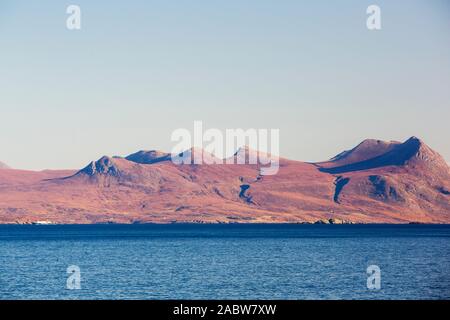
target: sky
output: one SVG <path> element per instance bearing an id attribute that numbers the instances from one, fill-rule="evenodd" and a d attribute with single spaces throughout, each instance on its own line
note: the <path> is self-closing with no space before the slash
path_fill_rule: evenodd
<path id="1" fill-rule="evenodd" d="M 280 154 L 285 157 L 305 161 L 325 160 L 367 138 L 402 141 L 416 135 L 450 161 L 450 2 L 443 0 L 366 1 L 362 0 L 324 1 L 275 0 L 119 1 L 45 1 L 1 0 L 0 5 L 0 160 L 15 168 L 34 170 L 80 168 L 104 155 L 126 155 L 142 149 L 171 150 L 175 143 L 170 140 L 172 132 L 179 128 L 193 129 L 194 120 L 202 120 L 205 128 L 280 129 Z M 381 8 L 381 30 L 371 31 L 366 28 L 366 8 L 373 3 Z M 71 3 L 81 7 L 81 30 L 68 30 L 66 9 Z"/>

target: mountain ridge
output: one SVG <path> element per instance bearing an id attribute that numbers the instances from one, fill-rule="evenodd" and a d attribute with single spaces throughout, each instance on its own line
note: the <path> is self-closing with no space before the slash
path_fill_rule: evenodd
<path id="1" fill-rule="evenodd" d="M 0 223 L 31 223 L 37 220 L 45 220 L 57 223 L 142 223 L 146 222 L 167 223 L 177 222 L 230 223 L 306 222 L 325 221 L 349 221 L 357 223 L 450 223 L 450 170 L 443 158 L 418 138 L 412 137 L 404 142 L 385 142 L 373 139 L 365 140 L 354 148 L 324 162 L 308 163 L 280 158 L 278 174 L 272 175 L 261 175 L 261 164 L 174 164 L 167 153 L 154 150 L 137 152 L 125 157 L 102 157 L 77 171 L 31 173 L 15 170 L 1 170 L 0 175 Z M 194 147 L 179 155 L 188 155 L 192 161 L 198 151 L 206 160 L 215 157 Z M 243 148 L 247 155 L 255 151 Z"/>

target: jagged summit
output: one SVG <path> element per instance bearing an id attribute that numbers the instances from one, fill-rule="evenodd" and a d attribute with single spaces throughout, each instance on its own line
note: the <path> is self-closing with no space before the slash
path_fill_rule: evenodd
<path id="1" fill-rule="evenodd" d="M 415 137 L 411 137 L 409 140 L 404 143 L 405 147 L 410 149 L 404 152 L 411 154 L 411 157 L 406 161 L 406 165 L 420 169 L 422 167 L 431 173 L 435 174 L 437 176 L 441 175 L 441 178 L 450 177 L 450 168 L 445 160 L 439 153 L 435 151 L 426 144 L 421 140 Z"/>
<path id="2" fill-rule="evenodd" d="M 167 161 L 171 159 L 171 154 L 156 150 L 142 150 L 135 153 L 128 155 L 125 159 L 136 163 L 145 164 L 151 164 L 163 161 Z"/>
<path id="3" fill-rule="evenodd" d="M 96 174 L 118 176 L 120 171 L 119 170 L 115 163 L 114 163 L 116 160 L 107 156 L 103 156 L 103 157 L 96 161 L 92 161 L 89 165 L 82 169 L 77 173 L 77 175 L 81 174 L 85 174 L 89 176 L 95 176 Z"/>
<path id="4" fill-rule="evenodd" d="M 222 159 L 207 151 L 198 147 L 192 147 L 179 153 L 175 156 L 167 152 L 156 150 L 141 150 L 124 157 L 117 156 L 113 157 L 104 156 L 97 161 L 93 161 L 84 168 L 79 171 L 79 173 L 83 173 L 88 175 L 103 174 L 115 175 L 119 172 L 118 165 L 124 165 L 124 161 L 130 163 L 149 165 L 174 160 L 174 163 L 181 162 L 184 164 L 219 164 L 224 163 L 229 159 Z M 237 156 L 242 154 L 246 156 L 246 161 L 253 156 L 261 161 L 262 159 L 266 160 L 271 158 L 270 154 L 259 152 L 246 145 L 237 150 L 232 157 L 236 158 Z"/>

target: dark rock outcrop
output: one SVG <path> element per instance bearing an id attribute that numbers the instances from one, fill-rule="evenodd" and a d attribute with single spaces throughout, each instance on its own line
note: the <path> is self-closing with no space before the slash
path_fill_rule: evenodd
<path id="1" fill-rule="evenodd" d="M 252 198 L 247 192 L 250 188 L 250 185 L 248 184 L 242 184 L 241 186 L 240 184 L 240 189 L 239 198 L 243 199 L 244 200 L 248 203 L 253 203 Z"/>
<path id="2" fill-rule="evenodd" d="M 384 201 L 390 201 L 401 202 L 405 200 L 404 196 L 400 192 L 393 182 L 392 184 L 386 177 L 377 175 L 372 175 L 368 178 L 373 187 L 372 192 L 371 192 L 374 197 L 380 199 Z"/>
<path id="3" fill-rule="evenodd" d="M 145 151 L 146 150 L 142 150 L 135 153 L 128 155 L 125 159 L 136 163 L 145 164 L 149 164 L 158 163 L 158 162 L 171 160 L 171 156 L 170 154 L 155 150 Z"/>
<path id="4" fill-rule="evenodd" d="M 334 202 L 339 203 L 339 196 L 341 192 L 345 185 L 349 183 L 350 179 L 351 178 L 343 178 L 342 176 L 338 176 L 334 183 L 335 185 L 335 191 L 334 196 L 333 198 Z"/>
<path id="5" fill-rule="evenodd" d="M 117 166 L 114 164 L 114 160 L 110 157 L 104 156 L 98 160 L 94 162 L 95 161 L 92 162 L 87 166 L 78 172 L 77 175 L 84 174 L 90 176 L 101 175 L 105 175 L 117 177 L 121 174 Z"/>

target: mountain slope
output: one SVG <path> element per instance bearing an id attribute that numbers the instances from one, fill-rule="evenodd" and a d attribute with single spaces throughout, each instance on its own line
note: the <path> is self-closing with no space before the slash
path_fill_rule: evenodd
<path id="1" fill-rule="evenodd" d="M 446 220 L 450 213 L 450 200 L 449 196 L 450 180 L 450 170 L 444 159 L 415 136 L 402 143 L 387 144 L 381 143 L 382 151 L 376 152 L 372 149 L 366 154 L 344 163 L 332 160 L 324 165 L 318 164 L 320 171 L 336 175 L 334 201 L 343 204 L 368 206 L 372 208 L 385 206 L 394 212 L 405 211 L 404 217 L 410 217 L 418 221 L 426 219 L 431 215 L 437 215 Z M 375 155 L 371 159 L 370 155 Z"/>
<path id="2" fill-rule="evenodd" d="M 0 169 L 10 169 L 9 166 L 8 166 L 5 164 L 1 162 L 0 163 Z"/>
<path id="3" fill-rule="evenodd" d="M 419 139 L 415 137 L 412 137 L 403 143 L 382 143 L 380 147 L 378 145 L 374 148 L 370 148 L 363 150 L 357 150 L 344 157 L 337 160 L 333 160 L 323 165 L 317 164 L 321 167 L 320 171 L 336 174 L 355 171 L 366 170 L 390 166 L 406 166 L 423 165 L 436 173 L 440 172 L 444 174 L 448 174 L 448 167 L 444 159 Z"/>
<path id="4" fill-rule="evenodd" d="M 156 163 L 162 161 L 166 161 L 170 160 L 170 155 L 171 154 L 160 151 L 154 150 L 148 151 L 142 150 L 137 152 L 126 157 L 125 159 L 134 162 L 142 164 L 151 164 Z"/>
<path id="5" fill-rule="evenodd" d="M 141 151 L 124 158 L 106 156 L 94 161 L 79 171 L 31 172 L 16 170 L 1 170 L 0 175 L 0 223 L 27 223 L 40 220 L 47 220 L 59 223 L 89 223 L 112 222 L 128 223 L 145 222 L 210 222 L 214 223 L 247 222 L 310 222 L 331 218 L 342 221 L 399 223 L 416 222 L 450 223 L 450 169 L 441 156 L 417 138 L 413 137 L 402 143 L 367 140 L 358 146 L 326 162 L 313 164 L 283 159 L 279 161 L 280 168 L 276 175 L 261 175 L 261 164 L 239 164 L 174 164 L 167 153 L 155 151 Z M 193 159 L 199 154 L 212 163 L 218 159 L 207 153 L 194 148 L 180 154 Z M 245 148 L 247 156 L 256 152 Z"/>
<path id="6" fill-rule="evenodd" d="M 380 140 L 370 139 L 366 139 L 351 150 L 345 151 L 339 154 L 334 157 L 328 161 L 320 164 L 324 167 L 333 167 L 342 166 L 367 160 L 381 155 L 391 150 L 401 143 L 394 141 L 387 142 Z"/>

